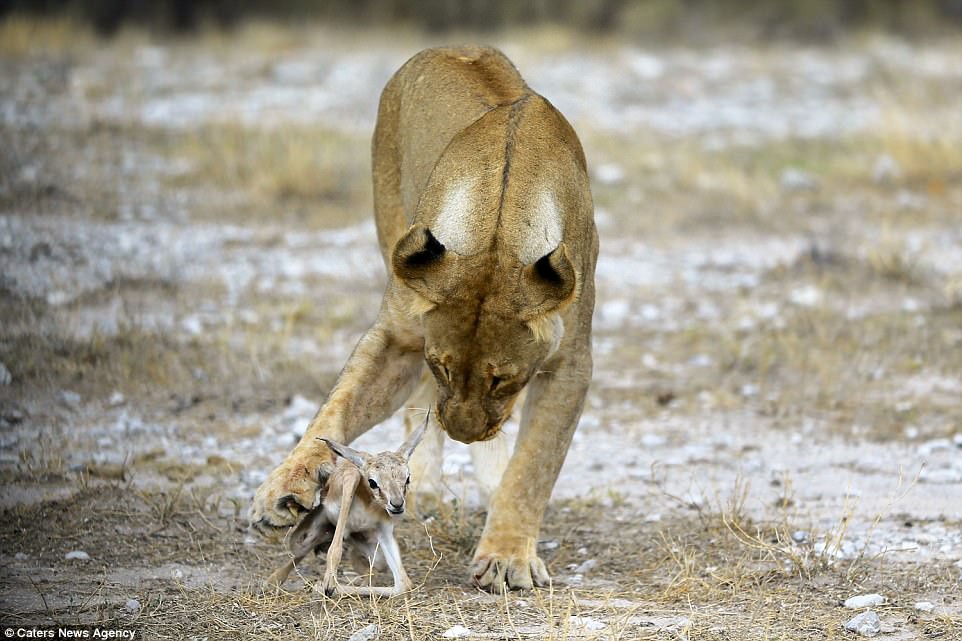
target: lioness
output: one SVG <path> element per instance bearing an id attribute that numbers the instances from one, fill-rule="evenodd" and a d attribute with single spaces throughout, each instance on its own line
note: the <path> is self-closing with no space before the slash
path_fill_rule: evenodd
<path id="1" fill-rule="evenodd" d="M 293 525 L 304 511 L 315 508 L 319 485 L 333 470 L 332 453 L 316 439 L 322 436 L 345 444 L 392 414 L 415 390 L 425 362 L 434 378 L 436 417 L 444 432 L 465 444 L 495 438 L 523 388 L 527 393 L 515 449 L 490 500 L 487 520 L 470 569 L 477 584 L 492 591 L 545 585 L 549 575 L 535 548 L 544 512 L 579 418 L 592 371 L 591 327 L 598 242 L 584 154 L 576 134 L 562 115 L 545 99 L 530 89 L 504 54 L 485 46 L 428 49 L 411 58 L 388 82 L 381 97 L 372 148 L 375 215 L 380 247 L 390 276 L 377 320 L 360 340 L 328 397 L 297 446 L 258 489 L 249 513 L 253 527 L 265 535 Z"/>

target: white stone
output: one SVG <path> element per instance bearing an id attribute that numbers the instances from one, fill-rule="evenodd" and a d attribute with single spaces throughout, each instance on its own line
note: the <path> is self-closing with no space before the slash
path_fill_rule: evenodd
<path id="1" fill-rule="evenodd" d="M 472 631 L 468 628 L 459 624 L 457 624 L 448 629 L 442 634 L 443 638 L 463 638 L 471 635 Z"/>
<path id="2" fill-rule="evenodd" d="M 18 552 L 14 555 L 14 559 L 18 561 L 25 561 L 30 559 L 29 555 L 22 552 Z"/>
<path id="3" fill-rule="evenodd" d="M 858 615 L 849 620 L 845 625 L 846 629 L 865 637 L 873 637 L 880 633 L 881 629 L 881 622 L 877 614 L 870 610 Z"/>
<path id="4" fill-rule="evenodd" d="M 804 307 L 813 307 L 818 305 L 822 299 L 822 291 L 813 285 L 806 285 L 792 290 L 788 298 L 793 304 Z"/>
<path id="5" fill-rule="evenodd" d="M 780 182 L 782 188 L 788 191 L 798 191 L 813 190 L 817 188 L 817 181 L 809 174 L 797 168 L 787 168 L 781 173 Z"/>
<path id="6" fill-rule="evenodd" d="M 578 627 L 588 631 L 598 631 L 603 629 L 606 627 L 606 623 L 590 617 L 570 616 L 568 620 L 571 626 Z"/>
<path id="7" fill-rule="evenodd" d="M 0 362 L 0 385 L 9 385 L 12 381 L 12 375 L 11 373 L 4 363 Z"/>
<path id="8" fill-rule="evenodd" d="M 590 571 L 597 565 L 597 561 L 594 559 L 587 559 L 575 568 L 574 567 L 574 572 L 578 574 L 584 574 Z"/>
<path id="9" fill-rule="evenodd" d="M 349 637 L 348 641 L 374 641 L 379 638 L 379 629 L 377 625 L 372 623 L 356 631 Z"/>
<path id="10" fill-rule="evenodd" d="M 114 391 L 109 398 L 107 402 L 108 406 L 115 407 L 124 404 L 125 400 L 125 396 L 119 391 Z"/>
<path id="11" fill-rule="evenodd" d="M 925 601 L 921 601 L 914 604 L 914 609 L 919 611 L 928 613 L 934 611 L 935 605 L 931 602 Z"/>
<path id="12" fill-rule="evenodd" d="M 76 407 L 80 405 L 82 398 L 78 393 L 72 391 L 66 390 L 62 390 L 60 393 L 60 398 L 63 403 L 71 407 Z"/>
<path id="13" fill-rule="evenodd" d="M 84 551 L 80 550 L 75 550 L 66 553 L 64 558 L 67 560 L 71 560 L 86 561 L 90 560 L 89 554 Z"/>
<path id="14" fill-rule="evenodd" d="M 139 601 L 135 599 L 131 598 L 126 601 L 125 606 L 126 609 L 131 612 L 136 612 L 141 609 L 141 605 Z"/>
<path id="15" fill-rule="evenodd" d="M 844 607 L 851 609 L 859 609 L 877 606 L 883 604 L 887 601 L 886 597 L 879 594 L 873 593 L 874 594 L 859 595 L 848 598 L 844 603 Z"/>

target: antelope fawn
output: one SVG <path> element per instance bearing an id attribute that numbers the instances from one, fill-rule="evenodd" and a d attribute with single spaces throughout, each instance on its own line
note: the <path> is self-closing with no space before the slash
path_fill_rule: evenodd
<path id="1" fill-rule="evenodd" d="M 394 534 L 394 520 L 405 512 L 405 497 L 410 481 L 408 461 L 424 434 L 427 419 L 424 425 L 410 435 L 398 450 L 372 454 L 356 450 L 326 438 L 320 438 L 337 457 L 336 466 L 327 481 L 321 505 L 305 517 L 290 536 L 291 560 L 273 573 L 268 580 L 269 585 L 280 586 L 295 567 L 310 551 L 326 552 L 326 567 L 323 581 L 317 589 L 329 596 L 335 593 L 364 595 L 395 596 L 411 589 L 412 584 L 404 569 Z M 394 587 L 341 586 L 335 577 L 347 539 L 353 568 L 363 575 L 373 568 L 384 569 L 385 563 L 393 575 Z"/>

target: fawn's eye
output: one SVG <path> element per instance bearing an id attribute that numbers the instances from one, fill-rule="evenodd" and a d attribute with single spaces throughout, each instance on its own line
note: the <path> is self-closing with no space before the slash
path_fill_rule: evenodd
<path id="1" fill-rule="evenodd" d="M 376 481 L 372 478 L 371 477 L 368 481 L 371 489 L 377 489 L 378 485 Z"/>

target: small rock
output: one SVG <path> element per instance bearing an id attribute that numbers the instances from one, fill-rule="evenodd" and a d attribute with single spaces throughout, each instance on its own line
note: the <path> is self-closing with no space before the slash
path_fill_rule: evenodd
<path id="1" fill-rule="evenodd" d="M 604 629 L 607 625 L 605 623 L 590 617 L 570 616 L 568 620 L 571 626 L 578 627 L 588 631 L 596 631 Z"/>
<path id="2" fill-rule="evenodd" d="M 962 432 L 959 432 L 954 435 L 952 440 L 954 445 L 959 448 L 962 448 Z"/>
<path id="3" fill-rule="evenodd" d="M 664 436 L 653 434 L 644 434 L 641 439 L 641 444 L 646 448 L 656 448 L 664 446 L 667 442 L 667 440 Z"/>
<path id="4" fill-rule="evenodd" d="M 927 483 L 940 484 L 953 484 L 959 481 L 962 476 L 958 471 L 952 469 L 942 468 L 940 469 L 923 469 L 919 476 L 919 480 Z"/>
<path id="5" fill-rule="evenodd" d="M 806 285 L 792 290 L 789 296 L 789 300 L 795 305 L 803 307 L 813 307 L 818 305 L 822 299 L 822 292 L 816 287 L 812 285 Z"/>
<path id="6" fill-rule="evenodd" d="M 858 609 L 877 606 L 885 603 L 887 599 L 883 595 L 872 593 L 874 594 L 861 595 L 850 597 L 844 603 L 844 607 L 851 609 Z"/>
<path id="7" fill-rule="evenodd" d="M 0 410 L 0 423 L 4 423 L 8 425 L 15 425 L 21 423 L 25 417 L 24 413 L 20 410 L 16 408 L 9 408 L 4 410 Z"/>
<path id="8" fill-rule="evenodd" d="M 806 543 L 809 539 L 809 532 L 799 530 L 792 533 L 792 538 L 795 543 L 801 544 Z"/>
<path id="9" fill-rule="evenodd" d="M 817 189 L 817 181 L 809 174 L 797 168 L 787 168 L 781 173 L 780 180 L 781 187 L 787 191 L 809 191 Z"/>
<path id="10" fill-rule="evenodd" d="M 11 373 L 4 363 L 0 362 L 0 385 L 9 385 L 12 381 L 12 375 Z"/>
<path id="11" fill-rule="evenodd" d="M 107 402 L 108 406 L 113 407 L 119 406 L 125 403 L 125 398 L 123 394 L 118 391 L 114 391 L 109 398 Z"/>
<path id="12" fill-rule="evenodd" d="M 131 612 L 136 612 L 141 609 L 141 605 L 139 601 L 135 599 L 131 598 L 126 601 L 125 606 L 126 609 Z"/>
<path id="13" fill-rule="evenodd" d="M 941 451 L 947 451 L 952 448 L 952 444 L 948 438 L 937 438 L 936 439 L 932 439 L 922 444 L 918 448 L 918 453 L 922 456 L 928 456 Z"/>
<path id="14" fill-rule="evenodd" d="M 190 315 L 181 320 L 180 325 L 183 330 L 192 335 L 197 336 L 204 332 L 204 323 L 197 315 Z"/>
<path id="15" fill-rule="evenodd" d="M 18 561 L 25 561 L 30 559 L 30 555 L 20 552 L 19 552 L 14 555 L 14 559 Z"/>
<path id="16" fill-rule="evenodd" d="M 881 622 L 877 614 L 870 610 L 858 615 L 849 620 L 845 625 L 845 629 L 866 637 L 873 637 L 881 632 Z"/>
<path id="17" fill-rule="evenodd" d="M 882 154 L 876 160 L 872 172 L 872 178 L 875 183 L 879 184 L 889 182 L 898 178 L 901 176 L 901 168 L 898 162 L 891 156 L 887 154 Z"/>
<path id="18" fill-rule="evenodd" d="M 71 560 L 86 561 L 90 560 L 89 554 L 84 551 L 80 550 L 75 550 L 66 553 L 64 558 L 67 560 Z"/>
<path id="19" fill-rule="evenodd" d="M 363 628 L 356 631 L 349 637 L 348 641 L 374 641 L 379 638 L 379 629 L 377 625 L 372 623 Z"/>
<path id="20" fill-rule="evenodd" d="M 574 573 L 579 574 L 584 574 L 590 571 L 597 565 L 597 561 L 594 559 L 588 559 L 583 562 L 574 569 Z"/>
<path id="21" fill-rule="evenodd" d="M 557 549 L 560 545 L 559 541 L 555 539 L 549 540 L 538 541 L 538 548 L 545 550 L 552 550 Z"/>
<path id="22" fill-rule="evenodd" d="M 62 390 L 60 393 L 60 400 L 69 407 L 75 408 L 80 405 L 82 398 L 78 393 L 67 390 Z"/>
<path id="23" fill-rule="evenodd" d="M 931 602 L 925 601 L 916 602 L 913 606 L 915 610 L 928 613 L 934 611 L 935 605 Z"/>
<path id="24" fill-rule="evenodd" d="M 178 568 L 176 568 L 171 571 L 171 577 L 175 580 L 179 580 L 183 579 L 184 575 L 183 571 Z"/>
<path id="25" fill-rule="evenodd" d="M 469 636 L 473 633 L 471 630 L 459 624 L 457 624 L 446 630 L 442 635 L 445 638 L 461 638 Z"/>

